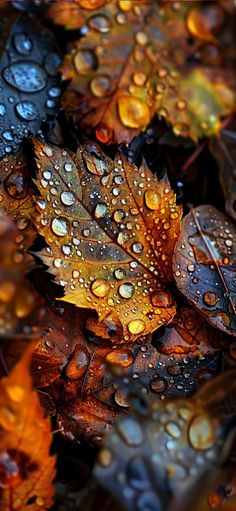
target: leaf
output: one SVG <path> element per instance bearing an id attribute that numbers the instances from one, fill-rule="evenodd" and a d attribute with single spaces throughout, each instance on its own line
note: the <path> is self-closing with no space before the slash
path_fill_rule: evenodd
<path id="1" fill-rule="evenodd" d="M 1 508 L 5 511 L 36 511 L 49 509 L 52 504 L 54 489 L 52 483 L 55 473 L 55 457 L 48 455 L 52 438 L 49 419 L 46 419 L 40 406 L 37 394 L 32 388 L 32 383 L 29 368 L 30 360 L 35 345 L 31 344 L 10 375 L 0 381 L 0 478 L 1 482 L 0 499 Z"/>
<path id="2" fill-rule="evenodd" d="M 20 232 L 18 239 L 18 244 L 21 250 L 27 250 L 32 244 L 36 236 L 37 232 L 34 226 L 33 219 L 35 215 L 33 196 L 34 191 L 30 182 L 29 169 L 29 163 L 23 154 L 18 154 L 17 157 L 12 155 L 4 157 L 0 162 L 0 213 L 9 215 L 17 226 Z"/>
<path id="3" fill-rule="evenodd" d="M 236 171 L 235 158 L 236 154 L 235 145 L 235 140 L 231 140 L 226 138 L 222 135 L 221 136 L 211 140 L 210 149 L 219 166 L 219 173 L 220 183 L 224 194 L 225 200 L 225 208 L 227 213 L 236 221 L 236 183 L 235 179 Z"/>
<path id="4" fill-rule="evenodd" d="M 236 298 L 235 259 L 235 249 L 236 237 L 235 224 L 225 215 L 210 205 L 204 205 L 191 210 L 189 214 L 184 217 L 182 224 L 182 231 L 175 248 L 173 266 L 176 282 L 179 289 L 184 295 L 205 318 L 211 325 L 229 334 L 236 335 L 236 307 L 235 302 Z"/>
<path id="5" fill-rule="evenodd" d="M 213 329 L 202 317 L 199 317 L 199 312 L 190 307 L 184 306 L 179 311 L 170 325 L 166 327 L 165 331 L 160 337 L 158 334 L 158 330 L 153 336 L 157 338 L 155 343 L 158 349 L 162 354 L 175 356 L 178 364 L 178 358 L 185 355 L 198 356 L 202 357 L 208 355 L 213 355 L 218 351 L 226 348 L 229 344 L 229 338 L 217 330 Z"/>
<path id="6" fill-rule="evenodd" d="M 194 508 L 197 502 L 201 501 L 212 484 L 212 477 L 225 460 L 232 444 L 235 412 L 235 406 L 227 409 L 227 403 L 233 403 L 235 390 L 235 369 L 216 378 L 205 386 L 191 398 L 158 400 L 146 399 L 138 394 L 133 402 L 133 411 L 119 419 L 108 436 L 103 447 L 100 451 L 94 475 L 98 482 L 117 499 L 123 509 L 133 510 L 150 509 L 172 511 L 186 511 Z"/>
<path id="7" fill-rule="evenodd" d="M 13 335 L 28 337 L 32 334 L 32 331 L 36 332 L 41 320 L 41 316 L 43 313 L 42 301 L 30 284 L 25 280 L 25 275 L 31 268 L 32 263 L 30 256 L 23 251 L 20 243 L 22 242 L 22 234 L 10 220 L 7 216 L 0 216 L 0 242 L 1 246 L 0 263 L 0 338 L 5 339 Z"/>
<path id="8" fill-rule="evenodd" d="M 160 353 L 148 343 L 147 337 L 139 340 L 141 344 L 136 347 L 132 345 L 127 347 L 121 346 L 112 347 L 110 343 L 93 338 L 93 343 L 86 329 L 87 324 L 91 324 L 90 317 L 86 320 L 86 313 L 70 304 L 59 302 L 55 306 L 49 306 L 47 310 L 48 328 L 41 336 L 40 342 L 33 356 L 32 370 L 34 385 L 40 391 L 40 399 L 47 413 L 54 407 L 58 427 L 65 436 L 71 440 L 80 441 L 84 436 L 94 443 L 100 443 L 105 431 L 108 431 L 117 417 L 126 412 L 128 406 L 127 399 L 116 386 L 111 375 L 107 373 L 106 366 L 118 368 L 126 378 L 130 378 L 136 390 L 142 395 L 147 393 L 152 394 L 157 398 L 164 399 L 168 396 L 179 396 L 192 394 L 204 381 L 213 377 L 221 370 L 221 355 L 212 349 L 210 357 L 206 351 L 199 351 L 196 356 L 167 355 Z M 8 348 L 4 352 L 4 358 L 8 363 L 9 357 Z M 10 352 L 14 351 L 14 347 L 10 347 Z"/>
<path id="9" fill-rule="evenodd" d="M 181 214 L 181 207 L 176 205 L 174 195 L 166 178 L 159 182 L 144 163 L 139 170 L 118 154 L 114 162 L 100 151 L 97 145 L 91 144 L 79 149 L 76 155 L 35 141 L 35 151 L 37 156 L 38 174 L 37 185 L 42 196 L 42 202 L 39 202 L 40 214 L 37 224 L 38 232 L 46 238 L 49 248 L 40 252 L 42 260 L 56 277 L 56 281 L 66 288 L 63 300 L 73 303 L 80 307 L 96 309 L 101 321 L 110 315 L 117 316 L 123 325 L 124 337 L 121 342 L 134 340 L 141 334 L 147 334 L 162 325 L 170 322 L 175 312 L 174 301 L 167 287 L 172 279 L 171 263 L 174 245 L 179 234 Z"/>
<path id="10" fill-rule="evenodd" d="M 75 123 L 79 123 L 90 133 L 94 129 L 99 142 L 128 142 L 137 134 L 147 126 L 155 114 L 172 126 L 175 136 L 190 137 L 195 141 L 204 136 L 211 136 L 219 133 L 221 126 L 221 118 L 235 110 L 236 101 L 234 91 L 235 74 L 227 66 L 227 61 L 231 62 L 230 48 L 234 45 L 234 39 L 226 22 L 229 15 L 218 3 L 206 6 L 201 2 L 179 2 L 177 9 L 170 0 L 159 3 L 154 0 L 147 2 L 117 0 L 106 4 L 96 11 L 80 10 L 79 25 L 85 17 L 87 21 L 85 36 L 76 41 L 65 57 L 61 69 L 64 80 L 73 79 L 61 101 L 65 109 L 71 112 Z M 215 32 L 220 32 L 218 39 L 218 46 L 212 46 Z M 226 24 L 228 29 L 226 37 L 223 28 Z M 50 9 L 56 10 L 57 4 Z"/>
<path id="11" fill-rule="evenodd" d="M 39 133 L 42 121 L 49 115 L 55 114 L 59 105 L 59 100 L 61 92 L 57 75 L 60 59 L 53 39 L 49 32 L 31 17 L 12 12 L 10 16 L 8 12 L 1 15 L 1 30 L 5 38 L 1 39 L 1 45 L 0 50 L 1 54 L 0 69 L 1 73 L 0 86 L 4 91 L 4 97 L 0 102 L 1 129 L 0 156 L 19 150 L 19 146 L 23 138 L 30 133 Z"/>

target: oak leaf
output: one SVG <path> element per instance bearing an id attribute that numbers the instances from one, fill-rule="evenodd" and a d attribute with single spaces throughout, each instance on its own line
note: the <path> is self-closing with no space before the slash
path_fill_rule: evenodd
<path id="1" fill-rule="evenodd" d="M 73 303 L 80 307 L 96 309 L 101 321 L 110 315 L 116 315 L 123 325 L 124 337 L 121 342 L 135 339 L 141 334 L 147 334 L 162 325 L 170 322 L 175 312 L 175 305 L 171 294 L 167 287 L 172 280 L 171 262 L 174 246 L 180 231 L 181 207 L 176 205 L 174 194 L 166 177 L 159 182 L 143 162 L 140 170 L 125 160 L 121 154 L 117 155 L 115 161 L 103 154 L 97 145 L 92 144 L 79 148 L 76 155 L 39 142 L 35 142 L 38 170 L 37 185 L 42 197 L 39 203 L 40 213 L 37 223 L 38 232 L 44 236 L 49 246 L 40 252 L 40 257 L 56 277 L 56 281 L 66 288 L 63 300 Z"/>
<path id="2" fill-rule="evenodd" d="M 184 217 L 182 224 L 182 232 L 175 247 L 173 263 L 173 268 L 177 285 L 179 289 L 193 306 L 200 312 L 211 325 L 229 334 L 236 336 L 236 279 L 235 268 L 236 246 L 236 231 L 234 222 L 215 208 L 209 205 L 203 205 L 191 210 L 189 214 Z"/>
<path id="3" fill-rule="evenodd" d="M 61 69 L 63 78 L 73 80 L 63 96 L 62 105 L 73 114 L 75 122 L 80 122 L 91 134 L 91 129 L 95 129 L 97 138 L 102 142 L 128 142 L 141 130 L 147 126 L 155 114 L 172 126 L 175 134 L 184 137 L 190 137 L 195 141 L 204 136 L 210 136 L 219 132 L 221 128 L 221 118 L 235 110 L 236 103 L 234 91 L 235 74 L 227 66 L 229 49 L 234 43 L 232 33 L 228 29 L 226 42 L 223 29 L 228 13 L 216 2 L 211 6 L 205 6 L 203 2 L 182 2 L 175 4 L 171 1 L 159 2 L 121 1 L 107 2 L 99 10 L 91 12 L 81 9 L 81 17 L 87 18 L 87 30 L 84 37 L 80 38 L 66 55 Z M 215 46 L 215 35 L 220 32 L 219 45 Z"/>
<path id="4" fill-rule="evenodd" d="M 22 358 L 9 375 L 0 381 L 0 479 L 1 483 L 0 496 L 1 509 L 5 511 L 37 511 L 49 509 L 52 504 L 54 489 L 52 483 L 55 473 L 55 457 L 49 455 L 52 436 L 49 419 L 45 418 L 39 402 L 38 394 L 32 389 L 32 382 L 29 369 L 32 353 L 35 347 L 33 342 L 28 348 Z"/>
<path id="5" fill-rule="evenodd" d="M 212 474 L 216 474 L 229 452 L 235 434 L 234 430 L 235 404 L 234 396 L 236 383 L 235 369 L 221 375 L 205 385 L 192 398 L 158 400 L 138 394 L 131 399 L 133 410 L 118 420 L 107 437 L 99 454 L 94 474 L 99 483 L 118 500 L 122 508 L 130 511 L 140 509 L 164 509 L 168 511 L 186 511 L 195 508 L 196 504 L 206 496 L 212 485 Z"/>

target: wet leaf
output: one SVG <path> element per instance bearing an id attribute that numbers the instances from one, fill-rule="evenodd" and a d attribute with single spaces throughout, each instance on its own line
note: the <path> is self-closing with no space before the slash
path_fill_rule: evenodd
<path id="1" fill-rule="evenodd" d="M 53 38 L 49 32 L 32 18 L 12 12 L 10 16 L 8 12 L 1 14 L 1 30 L 5 38 L 1 39 L 0 86 L 2 91 L 0 95 L 0 155 L 8 154 L 19 149 L 22 139 L 30 133 L 41 133 L 40 129 L 42 121 L 46 120 L 47 116 L 55 113 L 59 105 L 61 91 L 58 80 L 58 68 L 60 60 Z"/>
<path id="2" fill-rule="evenodd" d="M 76 155 L 49 145 L 35 142 L 38 170 L 37 185 L 42 196 L 39 202 L 40 213 L 37 224 L 38 232 L 45 237 L 49 247 L 40 253 L 42 260 L 56 277 L 56 281 L 66 288 L 63 300 L 73 303 L 80 307 L 96 309 L 101 321 L 110 316 L 117 316 L 123 326 L 124 336 L 119 342 L 134 340 L 141 334 L 147 334 L 162 325 L 170 322 L 175 312 L 175 305 L 171 294 L 167 287 L 172 279 L 171 261 L 174 246 L 180 230 L 181 207 L 176 205 L 173 192 L 166 177 L 159 182 L 144 163 L 139 170 L 118 154 L 114 162 L 102 152 L 97 145 L 91 144 L 79 149 Z"/>
<path id="3" fill-rule="evenodd" d="M 119 415 L 127 412 L 128 403 L 125 397 L 115 384 L 112 377 L 106 370 L 106 366 L 113 367 L 121 371 L 132 383 L 142 396 L 149 393 L 160 399 L 164 399 L 168 396 L 178 396 L 191 394 L 205 381 L 216 375 L 221 369 L 221 355 L 212 349 L 211 356 L 207 356 L 205 351 L 200 352 L 200 345 L 196 356 L 168 356 L 159 352 L 151 345 L 140 340 L 140 345 L 136 347 L 130 346 L 126 347 L 120 346 L 114 348 L 107 342 L 96 339 L 92 342 L 86 328 L 88 321 L 84 312 L 70 304 L 60 302 L 56 306 L 47 308 L 48 328 L 43 334 L 33 357 L 32 373 L 35 387 L 41 390 L 40 397 L 47 413 L 51 410 L 53 404 L 58 426 L 63 434 L 71 440 L 77 441 L 84 437 L 95 443 L 99 443 Z M 9 358 L 8 349 L 4 351 L 4 357 L 7 363 Z"/>
<path id="4" fill-rule="evenodd" d="M 146 400 L 136 397 L 131 413 L 119 419 L 108 436 L 99 454 L 97 464 L 95 468 L 95 476 L 99 483 L 120 502 L 124 509 L 133 510 L 150 509 L 164 511 L 186 511 L 193 508 L 198 501 L 202 499 L 212 483 L 212 476 L 223 463 L 232 444 L 233 423 L 232 418 L 235 413 L 235 408 L 227 409 L 227 403 L 232 402 L 235 391 L 235 370 L 222 375 L 206 385 L 190 399 L 166 400 Z"/>
<path id="5" fill-rule="evenodd" d="M 17 510 L 22 511 L 37 511 L 49 509 L 52 504 L 54 489 L 52 483 L 55 473 L 55 457 L 49 456 L 49 451 L 52 438 L 49 419 L 46 419 L 40 406 L 37 394 L 32 388 L 32 383 L 29 371 L 29 366 L 34 346 L 30 345 L 22 358 L 10 374 L 0 382 L 0 422 L 1 426 L 0 437 L 0 479 L 1 483 L 0 496 L 1 508 L 5 511 Z"/>
<path id="6" fill-rule="evenodd" d="M 35 212 L 33 197 L 34 191 L 30 182 L 29 163 L 22 153 L 16 157 L 12 155 L 4 157 L 0 162 L 0 213 L 9 215 L 19 228 L 18 244 L 19 250 L 27 250 L 32 244 L 36 236 L 37 231 L 34 226 L 33 220 Z"/>
<path id="7" fill-rule="evenodd" d="M 224 195 L 225 199 L 225 208 L 227 213 L 236 221 L 236 165 L 235 161 L 236 155 L 236 149 L 235 140 L 228 138 L 224 137 L 223 134 L 221 136 L 211 140 L 210 148 L 212 153 L 218 164 L 219 168 L 219 175 L 220 181 Z"/>
<path id="8" fill-rule="evenodd" d="M 92 128 L 101 142 L 129 142 L 133 137 L 147 126 L 155 114 L 172 126 L 175 136 L 190 137 L 196 141 L 201 137 L 217 134 L 221 128 L 220 118 L 235 110 L 234 84 L 235 80 L 234 72 L 227 68 L 227 63 L 233 57 L 227 53 L 234 39 L 228 27 L 226 42 L 223 29 L 228 13 L 216 2 L 206 6 L 201 2 L 182 2 L 176 3 L 167 1 L 159 3 L 153 0 L 148 2 L 118 1 L 108 2 L 96 11 L 76 8 L 74 3 L 66 3 L 79 11 L 79 26 L 86 17 L 88 31 L 83 30 L 84 37 L 75 42 L 70 52 L 65 56 L 62 68 L 62 78 L 73 79 L 62 100 L 63 107 L 72 113 L 75 122 L 79 122 L 90 134 Z M 222 40 L 218 37 L 216 46 L 214 36 L 220 32 Z M 50 8 L 56 12 L 57 3 Z"/>
<path id="9" fill-rule="evenodd" d="M 42 302 L 33 288 L 26 280 L 25 275 L 32 267 L 31 258 L 23 251 L 21 246 L 22 234 L 10 220 L 8 217 L 2 216 L 0 219 L 0 242 L 1 246 L 0 263 L 0 338 L 4 339 L 10 336 L 14 335 L 27 337 L 37 330 L 40 323 L 41 314 L 43 314 Z"/>
<path id="10" fill-rule="evenodd" d="M 235 225 L 228 217 L 211 206 L 204 205 L 191 210 L 189 214 L 183 218 L 182 232 L 175 248 L 173 267 L 178 288 L 206 319 L 213 326 L 225 332 L 235 336 L 236 322 L 236 305 L 235 252 L 236 234 Z"/>

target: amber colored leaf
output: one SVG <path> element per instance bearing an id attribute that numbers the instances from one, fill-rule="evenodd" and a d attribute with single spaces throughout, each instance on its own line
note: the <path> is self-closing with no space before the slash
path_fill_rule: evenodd
<path id="1" fill-rule="evenodd" d="M 90 318 L 91 311 L 87 317 L 83 310 L 62 302 L 58 302 L 53 306 L 49 306 L 47 310 L 48 327 L 42 335 L 33 357 L 32 370 L 34 385 L 40 392 L 40 399 L 47 413 L 51 413 L 52 407 L 56 416 L 58 427 L 65 436 L 72 440 L 78 441 L 83 437 L 89 438 L 93 443 L 98 443 L 117 417 L 127 411 L 128 403 L 121 391 L 117 388 L 107 370 L 107 366 L 114 366 L 122 371 L 124 375 L 132 381 L 141 394 L 148 392 L 161 399 L 171 396 L 175 397 L 180 396 L 183 392 L 187 395 L 191 394 L 205 381 L 216 375 L 221 369 L 221 357 L 217 349 L 201 350 L 199 346 L 194 356 L 190 353 L 186 356 L 180 354 L 176 356 L 172 352 L 170 356 L 161 353 L 148 343 L 147 335 L 141 342 L 139 346 L 117 346 L 113 348 L 106 338 L 106 342 L 91 335 L 87 330 L 87 324 L 95 330 L 95 318 Z M 9 360 L 9 356 L 14 350 L 13 346 L 7 346 L 3 353 L 7 364 Z"/>
<path id="2" fill-rule="evenodd" d="M 135 510 L 140 509 L 164 509 L 168 511 L 188 511 L 196 506 L 211 488 L 213 476 L 224 462 L 232 444 L 234 427 L 234 422 L 232 418 L 235 414 L 235 369 L 216 378 L 202 387 L 193 397 L 176 399 L 156 400 L 150 397 L 146 399 L 137 395 L 133 402 L 133 411 L 129 414 L 121 417 L 114 426 L 99 454 L 97 464 L 95 468 L 95 476 L 99 483 L 120 502 L 124 509 Z M 128 498 L 129 505 L 125 506 Z"/>
<path id="3" fill-rule="evenodd" d="M 223 134 L 219 137 L 215 138 L 211 140 L 210 149 L 219 166 L 219 177 L 225 199 L 225 208 L 227 213 L 236 221 L 236 182 L 235 178 L 236 174 L 236 147 L 235 140 L 228 138 L 224 137 Z"/>
<path id="4" fill-rule="evenodd" d="M 30 345 L 22 358 L 17 364 L 11 373 L 0 381 L 0 479 L 1 483 L 0 496 L 1 509 L 5 511 L 36 511 L 49 509 L 52 504 L 54 489 L 52 483 L 55 473 L 55 457 L 49 455 L 52 437 L 49 419 L 45 418 L 39 402 L 37 393 L 33 391 L 29 367 L 34 345 Z"/>
<path id="5" fill-rule="evenodd" d="M 22 334 L 27 337 L 36 331 L 41 319 L 41 314 L 43 315 L 42 301 L 25 277 L 25 275 L 31 268 L 31 259 L 24 251 L 19 243 L 22 238 L 22 234 L 10 220 L 7 216 L 0 216 L 0 242 L 1 246 L 0 261 L 0 338 L 6 338 L 12 335 L 17 335 Z"/>
<path id="6" fill-rule="evenodd" d="M 191 210 L 189 214 L 184 217 L 182 224 L 182 232 L 175 247 L 173 267 L 178 288 L 211 325 L 229 334 L 236 335 L 236 276 L 235 269 L 236 233 L 235 224 L 225 215 L 210 205 L 204 205 Z"/>
<path id="7" fill-rule="evenodd" d="M 229 49 L 234 44 L 233 31 L 227 30 L 227 41 L 224 34 L 224 27 L 230 15 L 216 2 L 205 7 L 205 2 L 180 2 L 176 4 L 172 1 L 158 2 L 152 0 L 148 2 L 116 0 L 91 13 L 81 10 L 81 15 L 87 18 L 87 31 L 85 36 L 78 40 L 66 55 L 61 69 L 63 79 L 73 79 L 62 100 L 63 107 L 73 113 L 74 120 L 91 133 L 91 129 L 95 130 L 97 138 L 102 142 L 128 142 L 139 132 L 147 126 L 155 113 L 172 126 L 175 134 L 184 137 L 190 137 L 196 141 L 203 136 L 210 136 L 219 132 L 221 128 L 221 117 L 227 115 L 235 109 L 236 103 L 234 91 L 235 75 L 227 66 L 227 62 L 231 60 Z M 217 47 L 215 43 L 215 33 L 217 37 Z"/>
<path id="8" fill-rule="evenodd" d="M 45 237 L 49 247 L 39 253 L 42 259 L 56 277 L 56 281 L 66 288 L 63 300 L 73 303 L 80 307 L 96 309 L 101 321 L 110 315 L 116 315 L 123 325 L 124 335 L 120 342 L 136 339 L 140 334 L 147 334 L 162 325 L 170 322 L 175 312 L 175 305 L 171 294 L 166 288 L 172 279 L 171 263 L 174 246 L 180 231 L 181 207 L 176 205 L 174 194 L 166 177 L 159 182 L 144 163 L 139 169 L 127 161 L 119 153 L 114 161 L 103 154 L 97 145 L 91 144 L 80 148 L 76 155 L 39 142 L 35 142 L 38 170 L 37 186 L 43 198 L 39 203 L 40 213 L 37 224 L 38 232 Z"/>
<path id="9" fill-rule="evenodd" d="M 35 213 L 33 198 L 34 191 L 30 182 L 29 163 L 22 153 L 16 157 L 11 155 L 3 158 L 0 162 L 0 214 L 6 214 L 11 217 L 19 229 L 18 244 L 21 250 L 27 250 L 32 244 L 36 236 L 37 231 L 34 226 L 33 220 Z"/>

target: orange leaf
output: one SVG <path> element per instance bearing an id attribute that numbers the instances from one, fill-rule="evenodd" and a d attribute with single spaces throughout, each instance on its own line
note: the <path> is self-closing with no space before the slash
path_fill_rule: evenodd
<path id="1" fill-rule="evenodd" d="M 66 288 L 63 300 L 73 303 L 80 307 L 96 309 L 101 321 L 111 314 L 116 315 L 123 325 L 124 337 L 121 341 L 135 340 L 140 334 L 147 334 L 171 320 L 175 312 L 175 306 L 171 293 L 165 288 L 172 279 L 171 263 L 174 246 L 180 231 L 181 207 L 176 205 L 174 195 L 166 178 L 159 182 L 144 163 L 140 169 L 126 161 L 119 153 L 114 162 L 99 150 L 97 145 L 91 144 L 79 149 L 76 155 L 35 141 L 35 150 L 37 155 L 38 173 L 37 184 L 43 199 L 39 201 L 40 213 L 37 224 L 38 232 L 44 236 L 50 247 L 40 252 L 43 262 L 47 264 L 59 283 Z"/>
<path id="2" fill-rule="evenodd" d="M 72 112 L 75 120 L 91 133 L 91 129 L 95 129 L 98 140 L 102 142 L 129 142 L 134 136 L 148 125 L 155 113 L 173 127 L 176 136 L 189 137 L 196 140 L 203 136 L 210 136 L 219 132 L 221 128 L 221 117 L 235 110 L 235 73 L 229 69 L 231 60 L 230 52 L 234 44 L 233 33 L 228 28 L 226 36 L 224 30 L 227 14 L 223 8 L 215 2 L 210 6 L 205 6 L 203 2 L 183 2 L 175 3 L 171 1 L 159 2 L 152 0 L 148 2 L 116 0 L 108 3 L 95 12 L 84 11 L 80 12 L 87 20 L 88 30 L 84 36 L 74 43 L 72 50 L 66 55 L 62 68 L 62 78 L 73 80 L 62 98 L 63 107 Z M 215 45 L 215 33 L 220 33 L 218 37 L 219 45 Z"/>
<path id="3" fill-rule="evenodd" d="M 34 342 L 28 348 L 9 376 L 2 379 L 0 383 L 0 477 L 1 484 L 0 497 L 1 509 L 5 511 L 44 511 L 50 508 L 54 492 L 52 483 L 55 473 L 55 457 L 48 455 L 52 439 L 49 419 L 45 418 L 39 402 L 37 393 L 33 390 L 29 367 L 34 346 Z"/>

